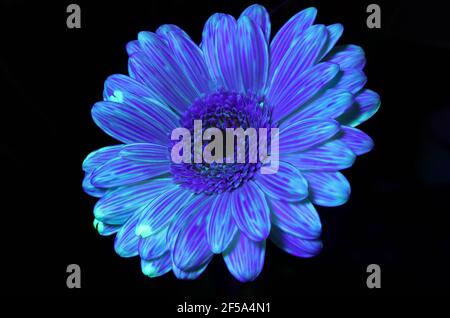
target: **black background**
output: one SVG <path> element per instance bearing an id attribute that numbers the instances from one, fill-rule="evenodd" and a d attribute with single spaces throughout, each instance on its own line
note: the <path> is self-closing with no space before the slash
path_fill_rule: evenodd
<path id="1" fill-rule="evenodd" d="M 358 159 L 353 167 L 344 172 L 353 186 L 351 198 L 346 205 L 336 208 L 318 208 L 323 224 L 324 251 L 314 259 L 300 259 L 285 253 L 268 242 L 264 270 L 255 282 L 242 284 L 232 278 L 220 257 L 215 257 L 204 274 L 194 281 L 179 281 L 171 273 L 152 280 L 142 275 L 138 258 L 126 259 L 118 257 L 113 250 L 113 237 L 100 237 L 92 227 L 94 199 L 82 192 L 82 161 L 89 152 L 116 142 L 96 127 L 90 116 L 91 105 L 102 98 L 103 82 L 112 73 L 127 73 L 126 43 L 136 38 L 138 32 L 144 30 L 155 31 L 160 24 L 169 23 L 179 25 L 199 44 L 204 21 L 215 12 L 229 13 L 237 17 L 252 1 L 193 1 L 74 1 L 81 6 L 81 29 L 67 29 L 66 24 L 68 1 L 51 4 L 1 0 L 0 18 L 1 36 L 0 66 L 1 74 L 1 150 L 6 203 L 2 207 L 5 263 L 11 270 L 6 276 L 13 280 L 16 291 L 23 292 L 33 287 L 60 296 L 114 294 L 111 302 L 125 294 L 145 297 L 155 307 L 162 307 L 171 298 L 174 305 L 184 299 L 206 299 L 210 302 L 226 299 L 282 300 L 278 303 L 286 307 L 296 305 L 283 300 L 306 293 L 317 295 L 327 290 L 361 291 L 367 294 L 388 291 L 439 289 L 448 286 L 449 245 L 450 149 L 450 37 L 446 11 L 442 4 L 429 1 L 419 5 L 408 1 L 374 1 L 382 7 L 382 29 L 368 29 L 366 8 L 370 1 L 259 1 L 271 12 L 272 36 L 295 13 L 310 6 L 318 8 L 316 23 L 330 24 L 338 22 L 344 24 L 344 34 L 339 42 L 361 45 L 366 51 L 368 87 L 381 95 L 382 104 L 378 113 L 360 127 L 376 141 L 374 150 Z M 368 290 L 366 286 L 366 267 L 374 262 L 382 268 L 382 290 Z M 72 263 L 81 265 L 82 285 L 81 290 L 67 290 L 66 285 L 66 266 Z"/>

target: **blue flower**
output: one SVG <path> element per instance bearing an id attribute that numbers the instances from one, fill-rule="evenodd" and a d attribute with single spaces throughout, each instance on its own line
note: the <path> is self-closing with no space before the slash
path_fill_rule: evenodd
<path id="1" fill-rule="evenodd" d="M 312 257 L 321 251 L 321 224 L 315 205 L 329 207 L 345 204 L 350 194 L 350 184 L 339 171 L 352 165 L 356 156 L 370 151 L 373 146 L 371 138 L 355 127 L 370 118 L 379 108 L 380 101 L 377 93 L 364 88 L 366 77 L 363 72 L 365 57 L 361 47 L 353 45 L 334 46 L 344 30 L 341 24 L 328 25 L 314 24 L 316 8 L 308 8 L 293 16 L 270 41 L 270 21 L 266 8 L 253 4 L 245 10 L 237 20 L 226 14 L 214 14 L 206 21 L 200 46 L 196 45 L 184 31 L 173 25 L 163 25 L 155 32 L 139 32 L 137 40 L 127 43 L 129 75 L 112 75 L 105 82 L 103 100 L 93 106 L 92 115 L 96 125 L 121 143 L 100 149 L 88 155 L 83 164 L 85 192 L 99 199 L 94 208 L 94 225 L 101 235 L 116 234 L 114 248 L 121 257 L 140 256 L 143 273 L 153 278 L 171 271 L 180 279 L 195 279 L 204 271 L 214 254 L 221 254 L 231 274 L 241 282 L 254 280 L 263 268 L 267 237 L 288 253 L 301 257 Z M 209 126 L 221 129 L 243 127 L 277 127 L 279 131 L 280 170 L 274 174 L 261 174 L 261 163 L 215 163 L 176 164 L 170 159 L 171 131 L 179 126 L 192 129 L 194 119 L 200 119 Z"/>

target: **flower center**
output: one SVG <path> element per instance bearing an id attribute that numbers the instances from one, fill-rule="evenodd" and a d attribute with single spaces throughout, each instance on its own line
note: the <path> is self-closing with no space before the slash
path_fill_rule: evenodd
<path id="1" fill-rule="evenodd" d="M 233 92 L 219 91 L 202 98 L 197 99 L 183 115 L 180 121 L 181 126 L 189 130 L 194 137 L 194 120 L 202 120 L 202 137 L 204 131 L 209 128 L 218 128 L 225 137 L 227 128 L 241 128 L 245 131 L 249 128 L 259 129 L 264 128 L 270 129 L 271 119 L 269 108 L 264 101 L 252 95 L 245 95 Z M 175 181 L 197 193 L 211 194 L 234 190 L 252 178 L 261 166 L 261 162 L 257 161 L 252 163 L 249 159 L 249 147 L 248 136 L 245 136 L 245 163 L 234 162 L 228 164 L 225 159 L 222 163 L 215 162 L 207 163 L 203 157 L 201 163 L 171 163 L 171 172 Z M 237 158 L 238 148 L 234 140 L 234 158 Z M 194 141 L 191 140 L 192 158 L 194 155 Z M 208 145 L 208 141 L 203 140 L 202 150 Z M 223 154 L 227 153 L 224 147 Z"/>

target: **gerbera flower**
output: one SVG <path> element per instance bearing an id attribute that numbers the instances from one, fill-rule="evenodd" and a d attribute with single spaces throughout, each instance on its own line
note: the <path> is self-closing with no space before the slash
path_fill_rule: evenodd
<path id="1" fill-rule="evenodd" d="M 211 16 L 205 24 L 201 45 L 196 45 L 183 30 L 173 25 L 163 25 L 155 32 L 139 32 L 137 40 L 128 43 L 129 75 L 112 75 L 105 82 L 104 99 L 93 106 L 92 115 L 96 124 L 121 144 L 98 149 L 88 156 L 82 165 L 86 175 L 82 185 L 88 194 L 100 198 L 94 208 L 95 226 L 101 235 L 116 234 L 114 249 L 122 257 L 140 256 L 143 274 L 153 277 L 162 275 L 172 270 L 179 279 L 194 279 L 204 271 L 214 254 L 221 254 L 231 274 L 240 281 L 250 281 L 256 278 L 263 268 L 267 237 L 286 252 L 301 257 L 315 256 L 321 249 L 321 224 L 315 205 L 331 207 L 345 204 L 350 194 L 350 184 L 339 171 L 352 165 L 356 156 L 367 152 L 374 146 L 371 138 L 355 127 L 373 115 L 379 107 L 379 95 L 365 88 L 366 78 L 362 70 L 365 63 L 364 51 L 356 45 L 335 46 L 344 29 L 340 24 L 328 25 L 314 24 L 316 8 L 306 9 L 292 17 L 270 41 L 270 21 L 266 8 L 253 4 L 236 20 L 230 15 L 217 13 Z M 261 174 L 261 163 L 176 164 L 170 159 L 171 131 L 179 126 L 191 129 L 195 118 L 220 129 L 243 127 L 275 127 L 279 129 L 279 171 L 274 174 Z"/>

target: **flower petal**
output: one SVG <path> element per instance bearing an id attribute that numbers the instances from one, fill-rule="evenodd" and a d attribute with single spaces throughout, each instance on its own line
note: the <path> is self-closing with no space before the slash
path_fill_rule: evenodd
<path id="1" fill-rule="evenodd" d="M 162 122 L 167 122 L 166 116 L 169 120 L 173 120 L 176 116 L 168 105 L 161 101 L 160 92 L 152 90 L 148 87 L 134 79 L 128 76 L 120 74 L 115 74 L 108 77 L 104 85 L 103 97 L 105 101 L 110 101 L 128 105 L 138 109 L 153 118 L 162 120 Z M 154 113 L 153 106 L 158 110 L 162 108 L 161 113 L 168 113 L 162 117 L 159 115 Z"/>
<path id="2" fill-rule="evenodd" d="M 308 181 L 310 189 L 310 198 L 313 203 L 321 206 L 325 206 L 329 207 L 342 205 L 347 201 L 350 195 L 350 185 L 345 177 L 339 172 L 302 172 L 302 173 Z"/>
<path id="3" fill-rule="evenodd" d="M 120 225 L 126 222 L 130 216 L 140 209 L 144 207 L 163 192 L 172 186 L 172 180 L 167 178 L 163 179 L 157 179 L 137 184 L 124 186 L 109 190 L 96 204 L 94 208 L 94 216 L 100 221 L 114 225 Z"/>
<path id="4" fill-rule="evenodd" d="M 320 240 L 309 240 L 301 238 L 297 236 L 292 235 L 279 229 L 278 227 L 274 226 L 271 233 L 270 237 L 271 241 L 286 252 L 296 256 L 305 258 L 314 256 L 318 254 L 322 248 L 322 244 Z"/>
<path id="5" fill-rule="evenodd" d="M 338 140 L 332 140 L 318 147 L 299 153 L 286 156 L 286 160 L 293 164 L 297 168 L 301 171 L 317 171 L 315 170 L 324 171 L 335 171 L 347 168 L 353 165 L 356 157 L 352 150 L 342 141 Z"/>
<path id="6" fill-rule="evenodd" d="M 181 230 L 183 230 L 193 216 L 205 210 L 211 211 L 210 206 L 212 202 L 212 197 L 207 195 L 197 194 L 192 196 L 190 200 L 184 206 L 173 218 L 169 226 L 167 237 L 168 244 L 171 250 L 173 250 L 177 237 Z"/>
<path id="7" fill-rule="evenodd" d="M 117 254 L 123 257 L 132 257 L 138 255 L 138 245 L 140 238 L 135 233 L 135 228 L 140 215 L 139 211 L 135 212 L 121 228 L 118 232 L 115 238 L 114 244 L 114 248 Z"/>
<path id="8" fill-rule="evenodd" d="M 102 165 L 113 158 L 118 156 L 120 152 L 124 145 L 115 145 L 113 146 L 107 146 L 92 152 L 87 156 L 83 162 L 82 167 L 85 172 L 86 172 L 82 183 L 83 190 L 88 194 L 94 197 L 100 198 L 105 194 L 107 189 L 95 187 L 91 182 L 92 175 L 92 171 L 97 167 Z"/>
<path id="9" fill-rule="evenodd" d="M 268 74 L 268 49 L 263 32 L 248 16 L 242 16 L 237 23 L 232 16 L 222 14 L 215 14 L 206 22 L 203 34 L 202 48 L 204 52 L 207 63 L 219 87 L 223 87 L 229 90 L 240 92 L 246 92 L 250 91 L 258 95 L 261 93 L 265 86 Z"/>
<path id="10" fill-rule="evenodd" d="M 338 122 L 331 119 L 311 118 L 295 122 L 287 126 L 281 126 L 279 148 L 280 153 L 291 153 L 304 151 L 320 144 L 330 139 L 340 131 L 340 126 Z"/>
<path id="11" fill-rule="evenodd" d="M 163 174 L 169 172 L 169 162 L 161 162 L 153 163 L 133 161 L 119 157 L 111 160 L 96 169 L 92 172 L 91 182 L 95 187 L 108 188 L 126 185 L 150 179 Z"/>
<path id="12" fill-rule="evenodd" d="M 354 94 L 358 93 L 364 86 L 366 84 L 367 78 L 363 71 L 355 69 L 346 69 L 341 71 L 338 77 L 337 82 L 334 88 L 339 89 L 343 89 L 348 91 Z"/>
<path id="13" fill-rule="evenodd" d="M 298 109 L 312 98 L 320 93 L 322 89 L 326 88 L 337 75 L 339 72 L 339 67 L 335 64 L 324 62 L 310 68 L 296 78 L 292 78 L 291 82 L 286 83 L 282 90 L 275 93 L 271 90 L 268 96 L 269 102 L 274 105 L 274 109 L 272 119 L 275 121 L 281 120 L 291 114 Z"/>
<path id="14" fill-rule="evenodd" d="M 234 220 L 242 232 L 243 231 L 250 239 L 257 241 L 264 240 L 269 235 L 270 229 L 270 211 L 263 192 L 254 182 L 247 182 L 245 185 L 231 192 L 230 196 L 232 213 Z"/>
<path id="15" fill-rule="evenodd" d="M 174 184 L 173 187 L 163 193 L 157 197 L 146 207 L 144 209 L 139 220 L 136 230 L 136 234 L 146 237 L 158 232 L 169 224 L 175 214 L 183 208 L 185 204 L 189 201 L 193 194 L 187 190 Z"/>
<path id="16" fill-rule="evenodd" d="M 91 196 L 95 197 L 100 198 L 106 193 L 107 189 L 105 188 L 98 188 L 91 184 L 92 173 L 90 172 L 86 173 L 82 182 L 82 187 L 85 193 L 89 194 Z"/>
<path id="17" fill-rule="evenodd" d="M 315 25 L 309 28 L 292 42 L 284 57 L 269 76 L 269 85 L 267 97 L 270 102 L 278 108 L 290 108 L 281 102 L 292 100 L 286 97 L 297 95 L 286 88 L 291 86 L 291 90 L 297 88 L 297 90 L 301 87 L 298 83 L 303 83 L 305 75 L 299 76 L 317 63 L 319 56 L 327 40 L 328 35 L 325 26 L 321 25 Z M 327 72 L 321 71 L 325 74 L 316 74 L 314 77 L 322 78 L 332 70 L 328 69 Z M 290 106 L 297 107 L 298 103 Z M 307 73 L 311 77 L 313 73 Z M 320 70 L 316 70 L 314 73 L 316 73 Z"/>
<path id="18" fill-rule="evenodd" d="M 116 145 L 104 147 L 92 152 L 87 156 L 83 162 L 82 167 L 85 172 L 90 172 L 99 166 L 114 158 L 118 156 L 119 153 L 122 149 L 124 145 Z"/>
<path id="19" fill-rule="evenodd" d="M 312 25 L 314 21 L 317 14 L 317 10 L 312 7 L 301 11 L 295 15 L 286 23 L 283 26 L 277 33 L 273 39 L 271 43 L 270 50 L 271 64 L 270 69 L 270 74 L 273 74 L 278 67 L 281 61 L 287 56 L 286 53 L 291 47 L 295 38 L 296 38 L 300 35 Z"/>
<path id="20" fill-rule="evenodd" d="M 341 115 L 351 107 L 353 103 L 353 95 L 346 91 L 332 88 L 325 91 L 323 95 L 313 100 L 307 104 L 283 123 L 284 127 L 308 118 L 316 118 L 333 119 L 338 117 Z"/>
<path id="21" fill-rule="evenodd" d="M 157 34 L 150 32 L 140 32 L 138 35 L 138 40 L 143 52 L 136 52 L 129 60 L 129 68 L 131 76 L 147 86 L 151 90 L 158 92 L 161 99 L 164 103 L 172 107 L 181 113 L 187 109 L 199 95 L 189 79 L 185 75 L 177 63 L 172 51 L 166 42 Z"/>
<path id="22" fill-rule="evenodd" d="M 180 269 L 174 264 L 172 265 L 173 269 L 173 272 L 178 279 L 189 280 L 193 280 L 197 278 L 204 272 L 207 267 L 209 263 L 209 260 L 207 263 L 198 269 L 191 271 L 184 271 Z"/>
<path id="23" fill-rule="evenodd" d="M 149 260 L 157 258 L 163 255 L 169 248 L 166 241 L 168 227 L 166 227 L 154 234 L 144 238 L 141 238 L 138 245 L 139 254 L 142 259 Z"/>
<path id="24" fill-rule="evenodd" d="M 355 97 L 355 101 L 354 105 L 355 107 L 351 109 L 346 113 L 339 118 L 339 120 L 342 124 L 350 126 L 355 127 L 362 123 L 374 115 L 378 110 L 380 106 L 380 98 L 378 94 L 373 91 L 368 89 L 365 89 L 359 93 Z"/>
<path id="25" fill-rule="evenodd" d="M 142 49 L 139 44 L 139 41 L 135 40 L 132 40 L 126 44 L 126 49 L 127 53 L 130 57 L 137 52 L 142 51 Z"/>
<path id="26" fill-rule="evenodd" d="M 105 101 L 109 101 L 129 105 L 139 105 L 142 110 L 146 111 L 146 107 L 151 107 L 151 105 L 147 105 L 147 101 L 154 99 L 158 100 L 159 96 L 157 92 L 152 91 L 143 84 L 128 76 L 120 74 L 114 74 L 107 78 L 104 85 L 103 98 Z M 160 103 L 160 105 L 170 111 L 170 108 L 166 105 Z"/>
<path id="27" fill-rule="evenodd" d="M 261 188 L 262 192 L 274 199 L 289 201 L 289 202 L 300 201 L 308 196 L 308 186 L 306 180 L 294 166 L 286 162 L 280 161 L 279 164 L 278 171 L 273 174 L 258 174 L 256 180 L 256 184 Z"/>
<path id="28" fill-rule="evenodd" d="M 240 69 L 239 54 L 239 50 L 237 44 L 237 25 L 236 21 L 232 16 L 220 13 L 216 13 L 209 18 L 204 26 L 202 38 L 202 49 L 204 53 L 205 60 L 213 77 L 216 81 L 219 88 L 223 88 L 234 91 L 240 92 L 244 91 Z"/>
<path id="29" fill-rule="evenodd" d="M 238 53 L 240 64 L 240 71 L 242 78 L 242 82 L 245 92 L 251 92 L 259 96 L 263 94 L 267 82 L 269 65 L 268 45 L 264 37 L 263 31 L 247 16 L 243 16 L 238 20 L 237 33 L 237 40 Z"/>
<path id="30" fill-rule="evenodd" d="M 92 117 L 97 125 L 110 136 L 124 143 L 147 142 L 165 144 L 170 140 L 170 133 L 176 126 L 177 120 L 177 116 L 166 107 L 153 100 L 146 100 L 146 104 L 123 104 L 107 101 L 96 103 L 92 109 Z"/>
<path id="31" fill-rule="evenodd" d="M 149 143 L 142 143 L 138 144 L 131 144 L 124 146 L 120 153 L 120 156 L 125 159 L 135 161 L 151 163 L 158 163 L 169 162 L 170 158 L 170 151 L 167 146 Z"/>
<path id="32" fill-rule="evenodd" d="M 141 259 L 141 269 L 144 275 L 151 277 L 151 278 L 161 276 L 165 274 L 171 270 L 172 268 L 171 256 L 169 252 L 167 252 L 158 258 L 150 260 L 147 260 Z"/>
<path id="33" fill-rule="evenodd" d="M 207 224 L 206 233 L 207 231 L 207 240 L 212 252 L 217 254 L 223 252 L 229 245 L 233 239 L 237 231 L 237 227 L 233 219 L 231 211 L 229 207 L 230 201 L 229 193 L 227 192 L 216 195 L 212 203 L 211 210 Z"/>
<path id="34" fill-rule="evenodd" d="M 264 6 L 257 4 L 255 4 L 248 7 L 242 12 L 241 17 L 246 16 L 250 18 L 256 25 L 260 27 L 264 34 L 267 43 L 269 43 L 271 27 L 270 18 L 268 13 Z"/>
<path id="35" fill-rule="evenodd" d="M 180 269 L 184 271 L 190 271 L 195 270 L 201 267 L 212 258 L 213 254 L 210 250 L 206 236 L 206 224 L 209 212 L 209 209 L 207 209 L 195 214 L 187 223 L 185 227 L 179 232 L 175 243 L 172 256 L 174 264 Z"/>
<path id="36" fill-rule="evenodd" d="M 120 230 L 121 226 L 119 225 L 112 225 L 104 223 L 96 219 L 95 218 L 93 224 L 95 229 L 97 230 L 100 235 L 104 236 L 108 236 L 116 233 Z"/>
<path id="37" fill-rule="evenodd" d="M 366 134 L 359 129 L 345 126 L 342 126 L 342 136 L 339 138 L 357 155 L 361 155 L 368 152 L 373 148 L 374 144 L 372 139 Z"/>
<path id="38" fill-rule="evenodd" d="M 281 200 L 271 200 L 270 204 L 272 212 L 271 217 L 272 224 L 288 234 L 304 239 L 315 239 L 319 237 L 321 233 L 321 222 L 318 214 L 312 203 L 308 200 L 305 200 L 299 203 L 292 203 Z"/>
<path id="39" fill-rule="evenodd" d="M 342 24 L 338 23 L 327 26 L 328 36 L 328 40 L 325 46 L 324 52 L 321 54 L 321 58 L 325 55 L 331 50 L 332 50 L 336 43 L 338 41 L 341 36 L 343 32 L 343 28 Z"/>
<path id="40" fill-rule="evenodd" d="M 261 272 L 264 264 L 265 252 L 265 248 L 266 244 L 264 240 L 257 242 L 248 238 L 241 232 L 236 238 L 234 243 L 230 246 L 228 250 L 223 253 L 224 260 L 229 270 L 234 277 L 240 281 L 243 282 L 253 281 Z"/>
<path id="41" fill-rule="evenodd" d="M 355 69 L 362 70 L 364 67 L 366 62 L 365 55 L 363 50 L 360 46 L 352 45 L 344 45 L 336 47 L 332 50 L 329 53 L 325 58 L 325 60 L 334 63 L 339 64 L 341 70 L 346 69 Z"/>
<path id="42" fill-rule="evenodd" d="M 195 90 L 197 95 L 205 94 L 211 92 L 212 92 L 214 86 L 205 61 L 203 53 L 201 50 L 183 30 L 174 25 L 163 25 L 158 28 L 157 33 L 159 35 L 166 41 L 173 54 L 174 58 L 190 83 Z"/>

